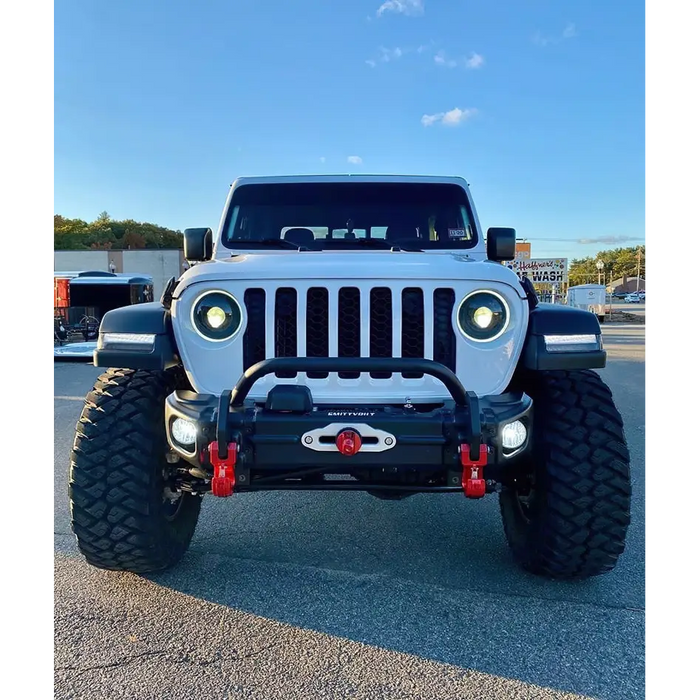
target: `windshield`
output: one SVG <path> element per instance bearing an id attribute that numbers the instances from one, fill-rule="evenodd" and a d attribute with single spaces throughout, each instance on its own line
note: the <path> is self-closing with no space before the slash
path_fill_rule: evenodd
<path id="1" fill-rule="evenodd" d="M 380 250 L 396 246 L 407 249 L 470 248 L 476 244 L 476 230 L 466 193 L 460 186 L 447 184 L 400 183 L 304 183 L 243 185 L 236 189 L 225 221 L 223 243 L 228 248 L 272 247 L 279 240 L 279 247 L 287 247 L 283 241 L 313 250 L 354 248 L 366 250 Z"/>

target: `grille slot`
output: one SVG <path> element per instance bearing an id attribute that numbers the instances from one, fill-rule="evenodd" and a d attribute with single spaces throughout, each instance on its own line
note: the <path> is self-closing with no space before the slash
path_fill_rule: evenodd
<path id="1" fill-rule="evenodd" d="M 329 297 L 327 288 L 315 287 L 308 290 L 306 304 L 306 357 L 329 357 Z M 328 378 L 328 372 L 308 372 L 307 377 L 312 378 Z"/>
<path id="2" fill-rule="evenodd" d="M 455 302 L 455 293 L 453 289 L 443 288 L 434 290 L 433 303 L 434 330 L 433 335 L 433 359 L 443 364 L 454 372 L 456 368 L 456 338 L 452 323 L 452 314 Z"/>
<path id="3" fill-rule="evenodd" d="M 339 290 L 338 319 L 338 357 L 360 357 L 361 351 L 360 344 L 361 324 L 360 301 L 360 292 L 358 288 L 350 287 L 344 287 Z M 359 378 L 360 372 L 339 372 L 338 377 L 345 379 Z"/>
<path id="4" fill-rule="evenodd" d="M 275 303 L 275 357 L 297 357 L 297 291 L 292 288 L 280 288 L 276 290 Z M 296 378 L 296 372 L 275 372 L 277 378 Z"/>
<path id="5" fill-rule="evenodd" d="M 370 296 L 370 318 L 369 322 L 370 330 L 370 357 L 387 358 L 392 357 L 392 347 L 393 317 L 391 288 L 379 287 L 371 289 Z M 370 377 L 375 378 L 391 378 L 391 372 L 371 372 Z"/>
<path id="6" fill-rule="evenodd" d="M 402 303 L 401 316 L 402 320 L 401 339 L 401 356 L 405 358 L 424 358 L 425 325 L 424 320 L 423 290 L 419 288 L 405 288 L 402 292 Z M 423 373 L 405 372 L 401 374 L 405 378 L 423 378 Z"/>
<path id="7" fill-rule="evenodd" d="M 261 289 L 248 289 L 244 295 L 244 299 L 248 320 L 243 340 L 243 356 L 244 370 L 266 358 L 265 331 L 265 291 Z"/>

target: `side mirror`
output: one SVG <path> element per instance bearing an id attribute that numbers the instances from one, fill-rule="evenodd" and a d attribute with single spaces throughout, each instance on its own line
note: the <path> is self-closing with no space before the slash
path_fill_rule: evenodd
<path id="1" fill-rule="evenodd" d="M 184 230 L 184 256 L 187 261 L 198 262 L 210 260 L 213 254 L 213 236 L 210 228 L 189 228 Z"/>
<path id="2" fill-rule="evenodd" d="M 496 261 L 508 261 L 515 259 L 516 237 L 515 229 L 503 227 L 493 227 L 488 229 L 487 234 L 487 256 L 489 260 Z"/>

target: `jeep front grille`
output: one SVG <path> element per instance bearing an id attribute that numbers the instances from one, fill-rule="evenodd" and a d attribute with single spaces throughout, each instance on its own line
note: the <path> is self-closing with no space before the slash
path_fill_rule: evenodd
<path id="1" fill-rule="evenodd" d="M 455 295 L 454 289 L 442 288 L 425 291 L 416 287 L 392 290 L 388 287 L 361 288 L 346 285 L 330 290 L 324 287 L 311 287 L 299 290 L 283 287 L 267 292 L 263 289 L 247 289 L 244 298 L 248 321 L 243 338 L 244 369 L 267 357 L 329 357 L 384 357 L 433 358 L 454 371 L 456 364 L 456 339 L 452 324 Z M 309 379 L 322 379 L 329 375 L 324 372 L 308 373 Z M 342 379 L 359 378 L 359 373 L 345 372 L 338 375 Z M 370 373 L 373 379 L 388 379 L 391 375 L 387 373 Z M 421 378 L 422 374 L 404 373 L 404 378 Z M 294 373 L 279 373 L 279 378 L 294 378 Z M 269 328 L 267 314 L 272 315 Z"/>

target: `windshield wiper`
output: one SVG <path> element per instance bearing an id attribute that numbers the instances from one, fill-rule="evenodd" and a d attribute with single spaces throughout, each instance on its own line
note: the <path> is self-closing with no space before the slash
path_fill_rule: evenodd
<path id="1" fill-rule="evenodd" d="M 267 247 L 288 248 L 298 250 L 309 250 L 308 246 L 304 246 L 287 239 L 265 238 L 266 239 L 254 240 L 234 240 L 230 241 L 231 247 Z"/>
<path id="2" fill-rule="evenodd" d="M 399 250 L 407 252 L 424 252 L 421 248 L 416 245 L 410 245 L 410 242 L 388 241 L 384 239 L 374 238 L 359 238 L 355 239 L 333 239 L 332 242 L 351 247 L 353 246 L 366 247 L 373 247 L 391 250 Z"/>
<path id="3" fill-rule="evenodd" d="M 390 250 L 399 250 L 407 252 L 424 252 L 420 247 L 407 240 L 390 242 L 383 239 L 371 238 L 358 238 L 356 239 L 320 239 L 315 241 L 316 245 L 320 244 L 322 249 L 329 250 L 336 248 L 350 248 L 354 247 L 363 248 L 378 248 Z M 267 238 L 258 240 L 230 240 L 230 248 L 273 247 L 306 251 L 311 250 L 311 247 L 285 239 Z M 319 249 L 314 246 L 314 250 Z"/>

